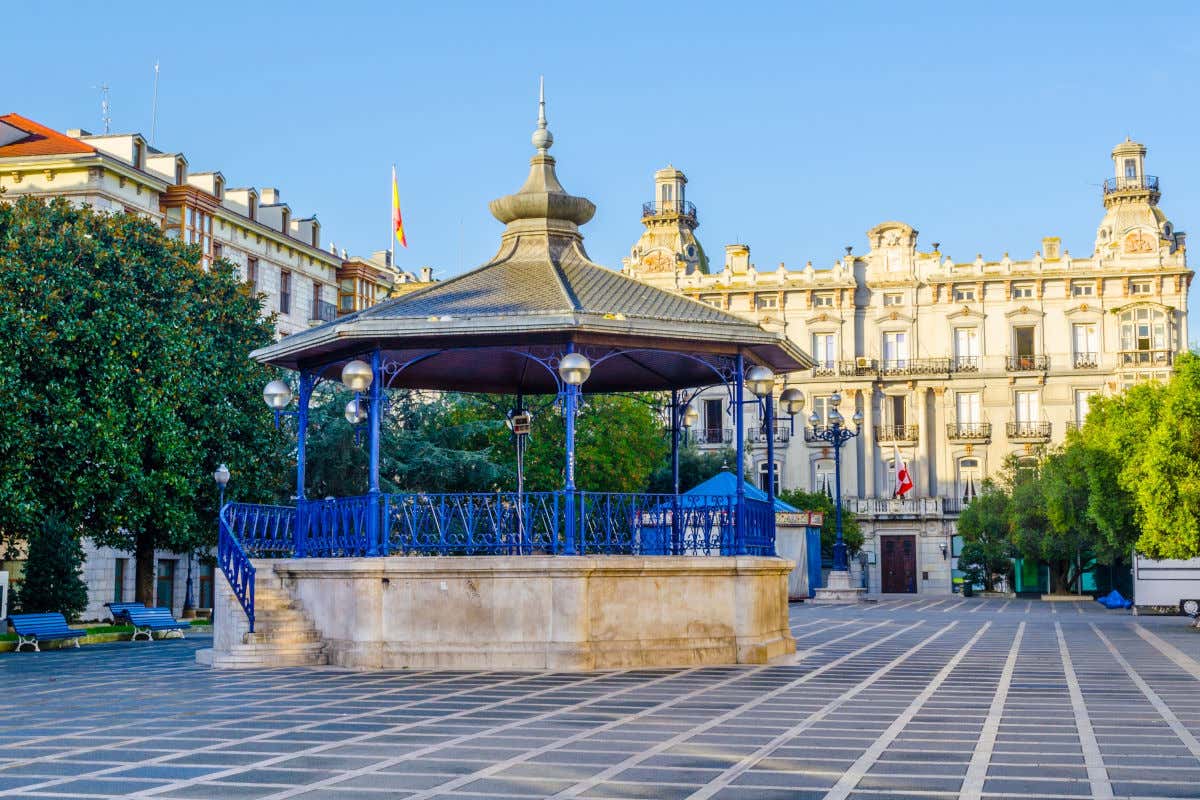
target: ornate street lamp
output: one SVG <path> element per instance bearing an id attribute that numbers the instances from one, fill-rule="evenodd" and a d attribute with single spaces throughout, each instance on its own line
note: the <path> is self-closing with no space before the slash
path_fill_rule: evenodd
<path id="1" fill-rule="evenodd" d="M 357 359 L 347 362 L 342 370 L 341 379 L 344 385 L 353 392 L 360 393 L 365 391 L 371 386 L 373 379 L 373 371 L 371 365 L 364 361 Z"/>
<path id="2" fill-rule="evenodd" d="M 558 371 L 561 378 L 568 385 L 577 387 L 583 384 L 590 376 L 591 368 L 590 362 L 583 354 L 572 352 L 564 356 L 559 363 Z"/>
<path id="3" fill-rule="evenodd" d="M 290 403 L 292 399 L 292 392 L 290 387 L 285 381 L 276 379 L 271 381 L 264 387 L 263 394 L 264 401 L 271 410 L 277 412 L 283 411 Z"/>
<path id="4" fill-rule="evenodd" d="M 809 418 L 813 438 L 830 443 L 834 449 L 835 467 L 835 508 L 836 538 L 834 548 L 834 556 L 833 571 L 848 574 L 848 565 L 846 549 L 843 535 L 842 508 L 843 504 L 840 477 L 840 451 L 843 444 L 859 434 L 859 429 L 863 420 L 862 412 L 856 411 L 851 419 L 856 429 L 852 431 L 844 426 L 845 419 L 838 409 L 841 401 L 840 392 L 836 391 L 827 400 L 831 409 L 828 415 L 828 424 L 824 429 L 820 428 L 821 418 L 814 412 Z"/>
<path id="5" fill-rule="evenodd" d="M 345 419 L 352 425 L 359 425 L 367 419 L 368 415 L 368 409 L 365 403 L 361 399 L 357 397 L 346 404 L 344 411 Z"/>
<path id="6" fill-rule="evenodd" d="M 187 555 L 187 569 L 185 601 L 183 608 L 184 616 L 194 616 L 194 603 L 192 569 L 192 564 L 195 551 L 190 549 Z M 225 488 L 229 481 L 231 474 L 226 465 L 222 463 L 214 472 L 212 476 L 219 490 L 219 497 L 218 514 L 219 516 L 224 505 L 224 496 Z M 284 383 L 284 388 L 289 396 L 290 401 L 290 391 Z"/>
<path id="7" fill-rule="evenodd" d="M 746 378 L 746 385 L 755 395 L 761 399 L 769 396 L 773 391 L 775 383 L 775 375 L 771 370 L 763 366 L 754 366 L 748 372 Z"/>
<path id="8" fill-rule="evenodd" d="M 566 497 L 565 554 L 572 555 L 576 553 L 576 531 L 575 508 L 576 497 L 575 470 L 575 419 L 581 385 L 589 378 L 592 369 L 590 361 L 582 354 L 574 351 L 573 345 L 569 345 L 570 351 L 560 359 L 557 372 L 564 384 L 563 407 L 565 422 L 565 473 L 564 490 Z"/>

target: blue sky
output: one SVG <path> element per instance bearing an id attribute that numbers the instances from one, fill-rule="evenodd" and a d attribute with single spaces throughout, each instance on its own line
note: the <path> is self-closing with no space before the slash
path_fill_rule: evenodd
<path id="1" fill-rule="evenodd" d="M 1008 2 L 1001 14 L 972 3 L 521 3 L 236 3 L 213 0 L 202 5 L 160 5 L 150 12 L 81 3 L 48 11 L 26 2 L 5 7 L 5 28 L 26 33 L 7 38 L 1 107 L 55 127 L 101 129 L 98 84 L 111 86 L 113 129 L 149 132 L 154 61 L 162 62 L 157 146 L 186 154 L 193 170 L 221 169 L 233 185 L 278 186 L 296 214 L 318 213 L 325 238 L 358 254 L 388 246 L 390 163 L 396 162 L 410 247 L 397 258 L 407 268 L 431 263 L 442 277 L 480 264 L 495 252 L 501 226 L 486 212 L 488 200 L 519 188 L 527 170 L 538 74 L 546 74 L 550 126 L 564 186 L 595 201 L 599 212 L 584 231 L 592 258 L 615 267 L 639 235 L 640 202 L 650 199 L 653 171 L 670 162 L 686 171 L 702 223 L 697 235 L 716 260 L 727 242 L 747 242 L 759 267 L 830 265 L 848 244 L 865 251 L 865 230 L 886 218 L 907 221 L 954 259 L 1029 257 L 1045 235 L 1060 235 L 1073 254 L 1089 254 L 1102 212 L 1100 182 L 1111 173 L 1109 150 L 1127 134 L 1149 146 L 1148 172 L 1162 176 L 1163 208 L 1179 229 L 1200 231 L 1197 6 L 1190 2 Z M 1192 320 L 1191 340 L 1200 339 L 1200 320 Z"/>

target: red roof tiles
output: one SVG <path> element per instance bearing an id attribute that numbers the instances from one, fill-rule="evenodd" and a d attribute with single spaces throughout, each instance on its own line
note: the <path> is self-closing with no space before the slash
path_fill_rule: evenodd
<path id="1" fill-rule="evenodd" d="M 0 146 L 0 158 L 8 157 L 89 153 L 96 152 L 96 148 L 84 142 L 56 131 L 16 114 L 0 115 L 0 121 L 24 131 L 28 132 L 28 136 L 10 144 Z"/>

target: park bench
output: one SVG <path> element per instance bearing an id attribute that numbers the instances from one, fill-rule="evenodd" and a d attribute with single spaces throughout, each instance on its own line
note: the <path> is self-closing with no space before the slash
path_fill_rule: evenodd
<path id="1" fill-rule="evenodd" d="M 114 625 L 125 624 L 131 624 L 127 612 L 131 608 L 145 608 L 144 604 L 140 602 L 111 602 L 105 604 L 109 611 Z"/>
<path id="2" fill-rule="evenodd" d="M 124 612 L 135 629 L 131 641 L 137 640 L 139 636 L 145 635 L 146 639 L 152 641 L 154 632 L 165 632 L 175 631 L 179 632 L 181 638 L 185 638 L 183 631 L 191 626 L 189 622 L 176 620 L 172 615 L 169 609 L 160 607 L 154 608 L 146 608 L 127 608 Z"/>
<path id="3" fill-rule="evenodd" d="M 40 652 L 39 642 L 67 639 L 74 639 L 75 648 L 79 646 L 78 639 L 87 635 L 86 631 L 69 628 L 65 619 L 61 613 L 12 614 L 7 618 L 8 624 L 12 626 L 18 637 L 17 653 L 25 645 L 32 644 L 35 650 Z"/>

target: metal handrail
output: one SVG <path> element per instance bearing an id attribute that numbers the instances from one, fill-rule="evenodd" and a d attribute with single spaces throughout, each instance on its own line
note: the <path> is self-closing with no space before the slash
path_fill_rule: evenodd
<path id="1" fill-rule="evenodd" d="M 1077 352 L 1074 354 L 1073 365 L 1075 369 L 1095 369 L 1099 367 L 1099 354 L 1094 352 Z"/>
<path id="2" fill-rule="evenodd" d="M 697 434 L 697 440 L 703 444 L 728 444 L 732 442 L 732 429 L 728 428 L 700 428 Z"/>
<path id="3" fill-rule="evenodd" d="M 1159 180 L 1158 176 L 1144 175 L 1132 177 L 1114 177 L 1105 179 L 1103 193 L 1107 195 L 1119 191 L 1137 191 L 1142 190 L 1159 191 Z"/>
<path id="4" fill-rule="evenodd" d="M 648 217 L 661 216 L 671 214 L 677 214 L 689 218 L 693 221 L 697 221 L 697 213 L 695 205 L 689 201 L 657 201 L 644 202 L 642 208 L 642 217 Z"/>
<path id="5" fill-rule="evenodd" d="M 1017 422 L 1008 422 L 1006 426 L 1007 437 L 1011 439 L 1049 439 L 1051 432 L 1051 422 L 1029 422 L 1019 421 Z"/>
<path id="6" fill-rule="evenodd" d="M 916 441 L 919 436 L 919 426 L 915 425 L 881 425 L 875 427 L 875 442 L 912 441 Z"/>
<path id="7" fill-rule="evenodd" d="M 980 372 L 981 358 L 978 356 L 956 356 L 951 359 L 950 368 L 951 372 Z"/>
<path id="8" fill-rule="evenodd" d="M 1011 355 L 1006 357 L 1006 370 L 1010 372 L 1044 371 L 1048 369 L 1048 356 L 1042 355 Z"/>
<path id="9" fill-rule="evenodd" d="M 949 439 L 968 440 L 986 440 L 991 438 L 991 423 L 947 423 L 947 435 Z"/>
<path id="10" fill-rule="evenodd" d="M 1127 350 L 1119 352 L 1120 363 L 1122 367 L 1146 365 L 1163 366 L 1169 366 L 1173 360 L 1173 351 L 1161 349 L 1153 350 Z"/>

